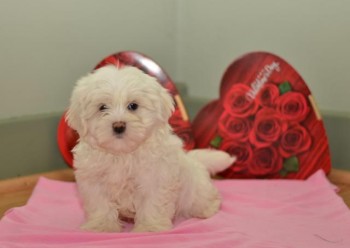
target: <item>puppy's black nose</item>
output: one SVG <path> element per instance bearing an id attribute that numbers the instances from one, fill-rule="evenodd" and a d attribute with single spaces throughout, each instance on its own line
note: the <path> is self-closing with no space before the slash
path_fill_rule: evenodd
<path id="1" fill-rule="evenodd" d="M 125 132 L 126 128 L 126 123 L 124 122 L 116 122 L 112 124 L 113 128 L 113 129 L 116 134 L 121 134 Z"/>

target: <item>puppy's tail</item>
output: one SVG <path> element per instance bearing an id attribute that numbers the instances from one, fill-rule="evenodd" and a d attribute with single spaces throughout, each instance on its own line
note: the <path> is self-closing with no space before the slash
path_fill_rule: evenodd
<path id="1" fill-rule="evenodd" d="M 211 175 L 215 175 L 215 174 L 224 170 L 231 166 L 236 160 L 236 156 L 231 156 L 227 153 L 223 151 L 211 149 L 196 149 L 188 152 L 188 155 L 194 159 L 195 159 L 202 163 L 208 170 Z"/>

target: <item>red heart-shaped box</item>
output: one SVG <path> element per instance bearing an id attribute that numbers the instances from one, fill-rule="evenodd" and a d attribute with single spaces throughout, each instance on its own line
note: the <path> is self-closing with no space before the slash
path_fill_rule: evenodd
<path id="1" fill-rule="evenodd" d="M 308 87 L 298 72 L 280 57 L 266 52 L 254 52 L 245 55 L 232 63 L 227 69 L 222 78 L 220 92 L 220 99 L 213 101 L 204 107 L 197 115 L 193 122 L 192 128 L 196 144 L 198 148 L 210 147 L 227 151 L 229 153 L 237 156 L 237 161 L 220 175 L 226 178 L 284 178 L 305 179 L 319 169 L 323 169 L 327 174 L 330 170 L 331 164 L 328 141 L 324 125 L 314 100 Z"/>
<path id="2" fill-rule="evenodd" d="M 103 59 L 95 68 L 95 69 L 112 64 L 119 68 L 126 66 L 133 66 L 138 68 L 144 72 L 156 78 L 158 82 L 170 92 L 174 99 L 175 105 L 175 110 L 169 120 L 169 122 L 175 133 L 183 140 L 185 149 L 189 150 L 193 148 L 195 144 L 188 116 L 182 100 L 174 83 L 162 68 L 150 58 L 140 53 L 131 51 L 124 51 L 109 56 Z M 64 113 L 59 123 L 57 136 L 59 149 L 65 161 L 69 166 L 73 167 L 73 156 L 71 151 L 76 144 L 79 137 L 77 133 L 67 125 L 65 118 L 65 113 Z"/>

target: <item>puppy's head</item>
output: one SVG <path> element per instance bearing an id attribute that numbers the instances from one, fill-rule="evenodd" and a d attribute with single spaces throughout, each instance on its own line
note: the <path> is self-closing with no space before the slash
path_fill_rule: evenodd
<path id="1" fill-rule="evenodd" d="M 164 88 L 152 77 L 133 67 L 125 67 L 118 69 L 113 66 L 105 66 L 97 70 L 78 81 L 76 86 L 73 91 L 69 108 L 67 114 L 67 120 L 69 125 L 79 133 L 80 138 L 94 147 L 116 154 L 123 153 L 127 153 L 135 150 L 149 137 L 158 129 L 167 127 L 169 118 L 174 110 L 173 100 L 165 88 Z"/>

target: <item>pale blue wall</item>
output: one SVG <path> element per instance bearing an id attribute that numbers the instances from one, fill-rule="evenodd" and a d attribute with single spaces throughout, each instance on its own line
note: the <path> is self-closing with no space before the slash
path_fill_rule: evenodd
<path id="1" fill-rule="evenodd" d="M 112 53 L 124 50 L 136 50 L 148 54 L 165 67 L 170 74 L 176 74 L 176 33 L 176 0 L 133 0 L 129 1 L 111 0 L 32 0 L 28 1 L 18 0 L 0 0 L 0 119 L 17 116 L 63 111 L 67 105 L 73 83 L 80 77 L 91 70 L 101 59 Z"/>
<path id="2" fill-rule="evenodd" d="M 214 98 L 218 96 L 218 84 L 225 69 L 234 59 L 247 52 L 259 50 L 269 51 L 281 56 L 291 63 L 301 74 L 310 87 L 321 110 L 326 110 L 349 113 L 350 103 L 350 1 L 344 0 L 262 0 L 180 0 L 178 18 L 180 34 L 179 39 L 180 52 L 178 62 L 180 67 L 178 77 L 180 81 L 189 82 L 189 94 L 195 96 Z"/>
<path id="3" fill-rule="evenodd" d="M 0 119 L 28 115 L 63 111 L 67 105 L 73 83 L 81 76 L 88 72 L 100 60 L 111 53 L 123 50 L 137 50 L 147 54 L 161 64 L 175 81 L 188 83 L 190 96 L 211 98 L 217 98 L 220 79 L 225 69 L 231 61 L 246 52 L 257 50 L 271 51 L 281 56 L 291 63 L 302 75 L 311 88 L 321 110 L 349 113 L 350 99 L 350 77 L 350 1 L 344 0 L 331 1 L 327 0 L 260 0 L 119 0 L 33 0 L 29 1 L 15 0 L 0 0 Z"/>

